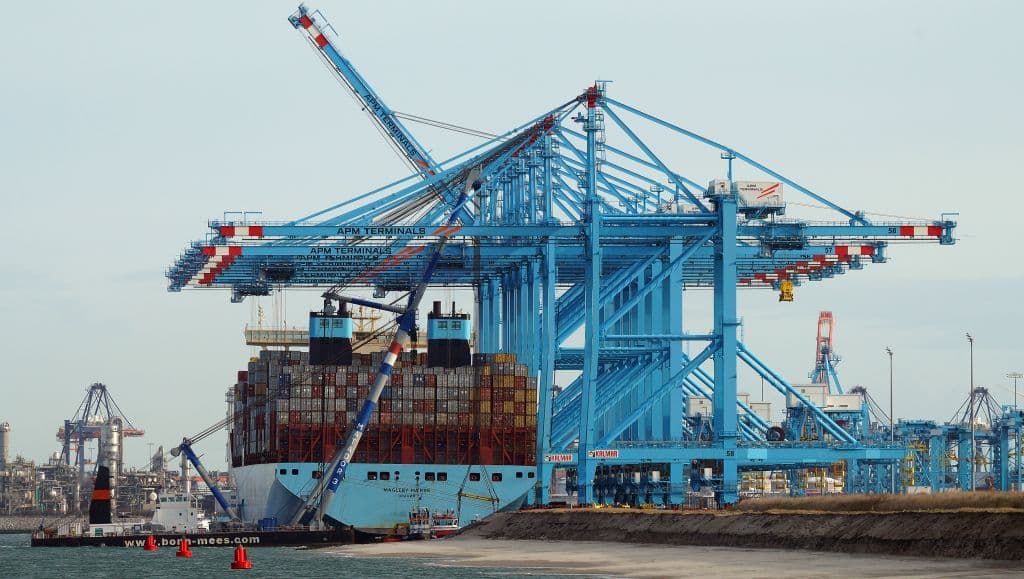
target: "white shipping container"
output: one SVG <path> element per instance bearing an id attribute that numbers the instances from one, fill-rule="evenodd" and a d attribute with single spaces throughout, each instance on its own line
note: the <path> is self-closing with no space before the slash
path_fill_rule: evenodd
<path id="1" fill-rule="evenodd" d="M 844 395 L 831 395 L 827 396 L 825 409 L 833 411 L 858 412 L 862 409 L 863 398 L 859 395 L 855 394 L 846 394 Z"/>
<path id="2" fill-rule="evenodd" d="M 748 404 L 754 413 L 765 421 L 771 422 L 771 402 L 760 402 L 756 401 Z"/>
<path id="3" fill-rule="evenodd" d="M 686 406 L 688 416 L 693 417 L 698 415 L 709 416 L 712 412 L 712 404 L 709 398 L 697 396 L 688 396 Z"/>
<path id="4" fill-rule="evenodd" d="M 729 192 L 729 181 L 722 179 L 717 179 L 709 182 L 709 185 L 707 191 L 709 193 L 721 194 L 725 194 Z"/>
<path id="5" fill-rule="evenodd" d="M 813 404 L 820 407 L 826 404 L 828 393 L 828 385 L 792 384 L 792 386 Z M 801 406 L 800 400 L 791 393 L 787 393 L 787 407 L 794 408 Z"/>

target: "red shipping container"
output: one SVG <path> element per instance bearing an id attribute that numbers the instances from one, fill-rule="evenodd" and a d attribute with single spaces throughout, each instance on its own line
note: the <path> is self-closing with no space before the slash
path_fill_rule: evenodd
<path id="1" fill-rule="evenodd" d="M 311 388 L 311 398 L 318 399 L 322 398 L 323 394 L 323 387 L 319 385 L 313 385 Z"/>
<path id="2" fill-rule="evenodd" d="M 247 382 L 248 380 L 248 371 L 244 370 L 242 370 L 237 372 L 237 381 L 240 382 Z"/>
<path id="3" fill-rule="evenodd" d="M 514 383 L 516 387 L 525 387 L 526 385 L 526 376 L 515 376 L 514 379 L 515 377 Z"/>
<path id="4" fill-rule="evenodd" d="M 437 379 L 436 381 L 437 376 L 433 374 L 425 374 L 425 382 L 426 386 L 430 386 L 432 387 L 436 386 Z"/>
<path id="5" fill-rule="evenodd" d="M 489 387 L 481 387 L 478 391 L 478 395 L 480 400 L 492 400 L 492 389 Z"/>
<path id="6" fill-rule="evenodd" d="M 301 421 L 301 411 L 291 411 L 289 415 L 289 422 L 292 424 L 299 424 Z"/>
<path id="7" fill-rule="evenodd" d="M 515 414 L 520 415 L 525 415 L 526 413 L 526 404 L 524 403 L 515 403 Z"/>

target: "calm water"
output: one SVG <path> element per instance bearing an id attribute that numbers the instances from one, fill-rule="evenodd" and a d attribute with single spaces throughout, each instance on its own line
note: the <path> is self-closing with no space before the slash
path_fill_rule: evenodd
<path id="1" fill-rule="evenodd" d="M 293 578 L 336 576 L 341 577 L 408 577 L 436 579 L 537 577 L 537 573 L 491 568 L 451 567 L 436 561 L 383 558 L 358 558 L 326 550 L 297 550 L 290 548 L 261 548 L 248 550 L 254 569 L 246 571 L 230 570 L 233 553 L 232 548 L 193 548 L 195 555 L 190 559 L 176 558 L 174 548 L 162 548 L 154 553 L 130 548 L 30 548 L 28 535 L 0 535 L 0 577 L 72 577 L 76 579 L 108 578 L 213 577 L 237 573 L 240 577 Z"/>

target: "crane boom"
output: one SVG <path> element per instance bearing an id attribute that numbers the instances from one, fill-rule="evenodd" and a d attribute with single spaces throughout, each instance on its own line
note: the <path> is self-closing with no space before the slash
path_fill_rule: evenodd
<path id="1" fill-rule="evenodd" d="M 220 490 L 216 482 L 202 464 L 197 456 L 191 447 L 194 441 L 185 438 L 180 445 L 170 450 L 173 457 L 183 453 L 186 458 L 193 466 L 211 492 L 219 506 L 234 520 L 239 518 L 230 505 Z"/>
<path id="2" fill-rule="evenodd" d="M 355 422 L 343 446 L 332 459 L 324 476 L 320 478 L 301 508 L 296 512 L 291 521 L 292 526 L 303 522 L 315 513 L 315 517 L 309 523 L 313 526 L 323 525 L 325 515 L 345 475 L 349 464 L 368 424 L 382 392 L 388 383 L 396 360 L 408 341 L 415 324 L 416 312 L 428 286 L 448 240 L 459 218 L 462 208 L 481 185 L 478 179 L 480 168 L 473 168 L 466 179 L 464 188 L 457 199 L 446 225 L 438 230 L 439 239 L 436 243 L 430 260 L 417 286 L 410 294 L 404 311 L 398 318 L 398 328 L 378 371 L 376 378 L 358 414 Z"/>
<path id="3" fill-rule="evenodd" d="M 414 138 L 395 113 L 381 99 L 348 59 L 344 57 L 325 35 L 324 30 L 332 27 L 319 12 L 312 12 L 304 5 L 300 5 L 298 10 L 288 19 L 294 27 L 305 31 L 311 43 L 323 57 L 336 77 L 351 91 L 381 130 L 399 150 L 404 158 L 421 177 L 425 178 L 435 175 L 438 165 L 420 143 Z"/>

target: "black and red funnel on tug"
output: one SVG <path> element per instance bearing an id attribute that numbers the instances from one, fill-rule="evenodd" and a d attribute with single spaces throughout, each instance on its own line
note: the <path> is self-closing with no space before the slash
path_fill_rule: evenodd
<path id="1" fill-rule="evenodd" d="M 97 472 L 90 504 L 89 513 L 89 524 L 111 524 L 111 490 L 110 471 L 108 467 L 102 465 L 97 467 Z"/>

